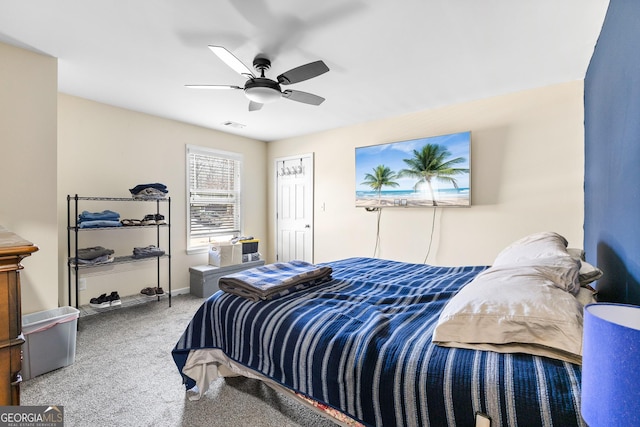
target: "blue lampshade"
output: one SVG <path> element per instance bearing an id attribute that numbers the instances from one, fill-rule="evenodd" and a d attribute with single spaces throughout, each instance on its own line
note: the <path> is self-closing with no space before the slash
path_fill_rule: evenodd
<path id="1" fill-rule="evenodd" d="M 640 307 L 621 304 L 603 303 L 585 305 L 584 317 L 581 414 L 589 427 L 608 426 L 640 426 Z"/>

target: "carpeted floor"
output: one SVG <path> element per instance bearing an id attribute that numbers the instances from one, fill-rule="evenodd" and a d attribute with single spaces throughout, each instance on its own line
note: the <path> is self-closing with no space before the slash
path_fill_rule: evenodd
<path id="1" fill-rule="evenodd" d="M 203 299 L 189 295 L 180 295 L 172 298 L 173 307 L 169 308 L 166 299 L 79 318 L 75 361 L 72 365 L 36 377 L 24 382 L 21 388 L 21 405 L 60 405 L 64 406 L 65 426 L 182 426 L 186 427 L 205 426 L 291 426 L 336 427 L 333 423 L 288 397 L 277 392 L 258 381 L 238 377 L 217 380 L 200 401 L 189 401 L 170 352 Z"/>

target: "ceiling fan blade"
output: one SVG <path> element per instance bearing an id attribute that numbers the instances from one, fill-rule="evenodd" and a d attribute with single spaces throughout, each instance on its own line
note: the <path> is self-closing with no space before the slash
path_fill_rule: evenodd
<path id="1" fill-rule="evenodd" d="M 329 71 L 329 69 L 323 61 L 319 60 L 292 69 L 283 73 L 277 77 L 278 83 L 285 85 L 297 83 L 320 75 Z"/>
<path id="2" fill-rule="evenodd" d="M 312 105 L 319 105 L 326 100 L 325 98 L 309 93 L 300 91 L 292 90 L 286 90 L 282 92 L 282 96 L 291 100 Z"/>
<path id="3" fill-rule="evenodd" d="M 252 101 L 250 101 L 249 106 L 249 111 L 255 111 L 260 110 L 263 106 L 264 104 Z"/>
<path id="4" fill-rule="evenodd" d="M 221 46 L 209 45 L 208 47 L 226 64 L 235 71 L 240 74 L 248 78 L 255 78 L 255 76 L 250 69 L 229 51 L 225 48 Z"/>
<path id="5" fill-rule="evenodd" d="M 243 89 L 242 87 L 229 85 L 186 85 L 184 86 L 188 88 L 203 89 L 215 89 L 219 90 L 219 89 L 223 90 L 230 89 Z"/>

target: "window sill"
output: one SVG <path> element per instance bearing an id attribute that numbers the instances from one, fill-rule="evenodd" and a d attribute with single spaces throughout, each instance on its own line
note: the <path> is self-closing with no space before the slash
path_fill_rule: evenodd
<path id="1" fill-rule="evenodd" d="M 186 251 L 187 255 L 193 255 L 197 254 L 208 253 L 208 247 L 201 247 L 197 248 L 188 248 Z"/>

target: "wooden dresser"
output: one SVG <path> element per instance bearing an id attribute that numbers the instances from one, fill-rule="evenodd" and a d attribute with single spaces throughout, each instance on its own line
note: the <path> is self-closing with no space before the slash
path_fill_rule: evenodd
<path id="1" fill-rule="evenodd" d="M 0 406 L 15 405 L 20 405 L 20 383 L 22 379 L 20 375 L 22 354 L 22 345 L 25 341 L 21 331 L 22 321 L 19 270 L 23 268 L 20 263 L 23 258 L 38 250 L 32 243 L 9 231 L 0 226 Z"/>

